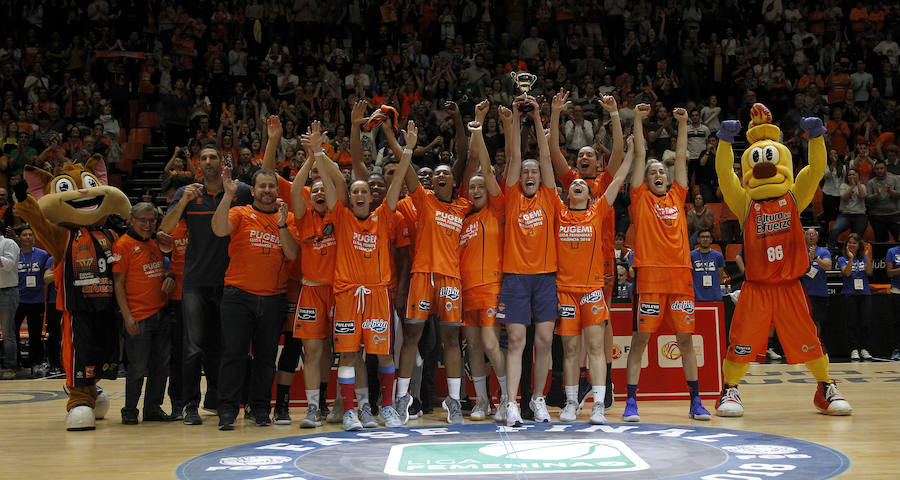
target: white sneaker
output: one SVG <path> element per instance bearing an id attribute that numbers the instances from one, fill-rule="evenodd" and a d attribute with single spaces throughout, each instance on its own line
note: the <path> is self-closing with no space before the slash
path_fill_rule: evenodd
<path id="1" fill-rule="evenodd" d="M 870 361 L 873 359 L 873 358 L 867 350 L 867 349 L 864 348 L 860 350 L 860 356 L 863 360 Z"/>
<path id="2" fill-rule="evenodd" d="M 506 407 L 506 423 L 507 427 L 521 427 L 523 423 L 517 404 L 514 402 L 507 402 Z"/>
<path id="3" fill-rule="evenodd" d="M 411 416 L 409 410 L 410 406 L 412 402 L 412 396 L 408 393 L 395 399 L 394 404 L 395 408 L 397 411 L 402 425 L 407 423 Z"/>
<path id="4" fill-rule="evenodd" d="M 490 404 L 487 399 L 477 399 L 475 404 L 472 409 L 470 413 L 470 419 L 475 420 L 484 420 L 490 412 Z"/>
<path id="5" fill-rule="evenodd" d="M 604 411 L 604 405 L 600 402 L 594 402 L 592 410 L 590 417 L 590 423 L 593 425 L 602 425 L 607 423 Z"/>
<path id="6" fill-rule="evenodd" d="M 560 421 L 565 422 L 574 422 L 577 418 L 579 407 L 578 403 L 574 401 L 568 400 L 563 408 L 560 413 L 559 417 Z"/>
<path id="7" fill-rule="evenodd" d="M 384 421 L 386 427 L 399 427 L 403 425 L 399 415 L 395 408 L 392 406 L 386 406 L 381 408 L 381 415 Z"/>
<path id="8" fill-rule="evenodd" d="M 716 405 L 716 415 L 722 417 L 739 417 L 743 416 L 744 411 L 737 387 L 726 387 L 723 391 Z"/>
<path id="9" fill-rule="evenodd" d="M 771 348 L 768 348 L 766 352 L 768 359 L 773 360 L 781 360 L 782 356 L 780 355 Z"/>
<path id="10" fill-rule="evenodd" d="M 856 349 L 852 349 L 850 355 L 850 360 L 853 361 L 859 361 L 860 359 L 859 351 Z"/>
<path id="11" fill-rule="evenodd" d="M 544 397 L 533 397 L 530 401 L 529 406 L 534 413 L 534 418 L 536 422 L 543 423 L 547 423 L 551 421 L 551 418 L 547 409 Z"/>
<path id="12" fill-rule="evenodd" d="M 342 417 L 344 429 L 346 431 L 357 431 L 362 430 L 363 427 L 359 420 L 356 410 L 347 410 Z"/>
<path id="13" fill-rule="evenodd" d="M 502 423 L 506 421 L 507 415 L 507 406 L 508 400 L 506 396 L 501 396 L 499 403 L 493 417 L 495 422 Z"/>
<path id="14" fill-rule="evenodd" d="M 460 401 L 447 396 L 442 403 L 442 407 L 447 411 L 447 424 L 463 424 L 464 422 L 462 414 Z"/>

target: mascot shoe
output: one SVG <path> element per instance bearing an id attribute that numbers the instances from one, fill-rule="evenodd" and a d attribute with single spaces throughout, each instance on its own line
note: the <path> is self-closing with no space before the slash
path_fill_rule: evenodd
<path id="1" fill-rule="evenodd" d="M 66 417 L 66 429 L 69 431 L 74 431 L 95 430 L 95 417 L 93 409 L 91 407 L 82 405 L 71 408 Z"/>

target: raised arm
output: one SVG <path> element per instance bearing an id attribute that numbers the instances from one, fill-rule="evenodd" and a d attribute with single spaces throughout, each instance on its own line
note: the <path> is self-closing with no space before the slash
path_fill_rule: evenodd
<path id="1" fill-rule="evenodd" d="M 178 156 L 181 151 L 181 147 L 176 145 L 174 148 L 173 154 L 169 161 L 168 161 L 164 167 L 163 177 L 166 177 L 170 169 L 174 167 L 174 163 L 178 158 Z"/>
<path id="2" fill-rule="evenodd" d="M 455 135 L 455 148 L 456 160 L 452 167 L 452 173 L 457 180 L 463 177 L 466 164 L 466 160 L 468 156 L 468 139 L 465 132 L 467 128 L 463 122 L 459 108 L 456 102 L 448 101 L 445 105 L 453 118 Z"/>
<path id="3" fill-rule="evenodd" d="M 550 137 L 548 141 L 551 161 L 556 177 L 561 178 L 566 175 L 570 168 L 565 159 L 559 146 L 559 131 L 560 115 L 562 111 L 568 108 L 571 102 L 568 102 L 569 92 L 561 88 L 559 92 L 552 97 L 551 106 L 551 112 L 549 128 L 550 133 Z"/>
<path id="4" fill-rule="evenodd" d="M 500 194 L 500 188 L 495 176 L 491 170 L 490 158 L 484 140 L 482 130 L 482 125 L 478 120 L 468 123 L 468 128 L 471 133 L 470 146 L 470 156 L 477 156 L 481 170 L 481 172 L 485 179 L 485 184 L 489 194 L 493 197 L 498 197 Z"/>
<path id="5" fill-rule="evenodd" d="M 292 183 L 290 195 L 292 209 L 297 220 L 302 219 L 306 212 L 306 203 L 303 191 L 308 179 L 310 171 L 316 162 L 316 156 L 312 155 L 307 157 L 304 163 L 295 177 Z"/>
<path id="6" fill-rule="evenodd" d="M 409 169 L 412 156 L 412 150 L 410 145 L 415 145 L 417 141 L 417 128 L 413 120 L 409 120 L 406 131 L 402 132 L 405 138 L 407 147 L 402 151 L 399 164 L 395 173 L 396 179 L 400 175 L 406 176 L 408 186 L 409 184 L 407 172 Z M 385 199 L 388 207 L 391 211 L 395 211 L 398 200 L 399 201 L 401 190 L 401 183 L 395 180 L 390 183 Z M 417 178 L 414 186 L 418 187 L 418 180 Z M 415 189 L 410 189 L 411 193 Z"/>
<path id="7" fill-rule="evenodd" d="M 381 127 L 382 131 L 385 135 L 388 146 L 391 150 L 395 158 L 400 159 L 403 149 L 400 145 L 393 130 L 390 119 L 387 119 L 381 123 Z M 406 145 L 406 148 L 415 150 L 416 146 L 414 145 Z"/>
<path id="8" fill-rule="evenodd" d="M 645 168 L 646 148 L 643 129 L 643 122 L 648 116 L 650 112 L 650 105 L 646 104 L 638 104 L 635 109 L 635 113 L 633 130 L 634 156 L 632 167 L 633 173 L 631 177 L 631 184 L 632 188 L 639 188 L 643 183 L 645 175 Z"/>
<path id="9" fill-rule="evenodd" d="M 547 187 L 555 190 L 556 184 L 553 166 L 550 157 L 548 142 L 548 134 L 544 130 L 540 114 L 540 105 L 533 98 L 528 100 L 533 107 L 529 114 L 534 124 L 539 153 L 538 157 L 543 184 Z"/>
<path id="10" fill-rule="evenodd" d="M 231 204 L 237 192 L 239 181 L 236 179 L 232 179 L 232 168 L 225 166 L 222 172 L 223 192 L 223 196 L 216 209 L 211 221 L 211 225 L 213 232 L 216 236 L 222 237 L 229 236 L 233 230 L 233 226 L 229 219 L 229 212 Z"/>
<path id="11" fill-rule="evenodd" d="M 827 166 L 827 155 L 824 137 L 826 131 L 821 119 L 814 117 L 808 117 L 801 120 L 801 126 L 808 135 L 808 165 L 800 170 L 791 189 L 797 201 L 798 209 L 803 210 L 811 203 Z"/>
<path id="12" fill-rule="evenodd" d="M 675 158 L 675 181 L 685 188 L 689 188 L 687 170 L 687 124 L 688 116 L 685 108 L 676 108 L 673 112 L 673 116 L 676 120 L 678 125 Z"/>
<path id="13" fill-rule="evenodd" d="M 351 113 L 350 148 L 353 176 L 357 179 L 366 179 L 368 175 L 368 171 L 363 161 L 361 137 L 361 125 L 367 121 L 365 114 L 368 103 L 364 100 L 359 100 L 353 106 Z"/>
<path id="14" fill-rule="evenodd" d="M 348 186 L 344 177 L 336 163 L 323 151 L 322 144 L 325 139 L 325 134 L 319 121 L 313 121 L 309 128 L 307 135 L 302 140 L 308 144 L 308 148 L 316 158 L 316 165 L 319 170 L 320 178 L 324 181 L 326 177 L 331 179 L 336 199 L 342 202 L 346 205 L 348 203 L 347 190 Z"/>
<path id="15" fill-rule="evenodd" d="M 462 174 L 462 178 L 457 177 L 458 183 L 461 187 L 462 191 L 467 191 L 469 179 L 479 169 L 480 163 L 480 154 L 474 151 L 471 143 L 475 140 L 470 138 L 469 142 L 465 168 Z M 486 99 L 475 106 L 475 120 L 480 126 L 484 126 L 484 120 L 490 108 L 490 102 Z M 474 133 L 471 128 L 472 121 L 468 125 L 470 133 Z M 482 146 L 486 148 L 484 145 L 483 135 L 481 138 Z M 479 127 L 479 135 L 481 135 L 481 131 Z"/>
<path id="16" fill-rule="evenodd" d="M 610 158 L 606 169 L 609 175 L 615 176 L 623 160 L 624 142 L 624 137 L 616 100 L 612 95 L 607 96 L 603 96 L 600 103 L 603 108 L 611 117 L 613 140 L 612 150 L 610 153 Z"/>
<path id="17" fill-rule="evenodd" d="M 510 127 L 507 133 L 507 142 L 506 159 L 507 163 L 506 170 L 506 187 L 511 187 L 518 183 L 521 172 L 521 165 L 522 161 L 521 154 L 521 117 L 518 108 L 514 100 L 511 115 Z M 501 115 L 504 115 L 503 109 L 506 107 L 501 107 Z"/>
<path id="18" fill-rule="evenodd" d="M 288 227 L 289 212 L 286 202 L 279 198 L 277 201 L 278 211 L 277 224 L 281 241 L 282 252 L 287 259 L 292 260 L 296 258 L 299 252 L 299 244 L 290 231 Z"/>
<path id="19" fill-rule="evenodd" d="M 198 197 L 202 194 L 203 184 L 198 183 L 194 183 L 183 187 L 177 192 L 166 214 L 161 223 L 159 229 L 167 233 L 171 233 L 177 226 L 182 217 L 187 206 Z"/>
<path id="20" fill-rule="evenodd" d="M 609 205 L 613 205 L 619 191 L 627 176 L 634 158 L 634 146 L 633 135 L 630 135 L 627 140 L 628 150 L 625 154 L 624 158 L 616 172 L 610 184 L 604 193 L 604 197 Z"/>
<path id="21" fill-rule="evenodd" d="M 283 129 L 280 119 L 277 115 L 270 115 L 266 121 L 266 130 L 268 139 L 266 144 L 261 167 L 272 171 L 276 171 L 276 156 L 280 143 L 282 137 Z"/>

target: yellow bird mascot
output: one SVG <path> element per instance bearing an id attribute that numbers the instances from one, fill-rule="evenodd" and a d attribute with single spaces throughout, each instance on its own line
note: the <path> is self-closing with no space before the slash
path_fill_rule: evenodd
<path id="1" fill-rule="evenodd" d="M 95 428 L 95 419 L 104 417 L 110 402 L 95 383 L 102 378 L 115 379 L 117 375 L 119 346 L 119 322 L 116 318 L 112 271 L 113 256 L 112 245 L 118 235 L 106 224 L 116 216 L 126 219 L 130 212 L 130 201 L 119 189 L 106 185 L 106 169 L 101 158 L 95 155 L 83 163 L 63 162 L 50 172 L 31 166 L 25 168 L 25 181 L 15 185 L 15 212 L 31 226 L 37 238 L 54 258 L 54 277 L 58 293 L 57 308 L 63 312 L 63 358 L 68 392 L 66 430 L 91 430 Z"/>
<path id="2" fill-rule="evenodd" d="M 725 202 L 738 217 L 743 229 L 743 248 L 746 276 L 732 322 L 724 368 L 725 386 L 716 406 L 717 416 L 738 417 L 743 415 L 743 407 L 738 391 L 738 385 L 756 354 L 765 352 L 770 329 L 773 323 L 789 363 L 804 362 L 818 383 L 814 404 L 820 412 L 830 415 L 848 415 L 853 411 L 829 377 L 829 362 L 821 344 L 811 313 L 806 293 L 799 278 L 811 269 L 799 215 L 810 203 L 826 168 L 825 128 L 820 118 L 802 118 L 801 126 L 809 137 L 809 165 L 800 170 L 795 180 L 791 152 L 780 142 L 781 130 L 773 124 L 770 112 L 764 105 L 756 103 L 751 110 L 751 123 L 746 134 L 749 144 L 740 161 L 742 174 L 740 178 L 734 173 L 733 139 L 742 129 L 739 120 L 725 120 L 717 134 L 719 140 L 716 157 L 716 169 Z"/>

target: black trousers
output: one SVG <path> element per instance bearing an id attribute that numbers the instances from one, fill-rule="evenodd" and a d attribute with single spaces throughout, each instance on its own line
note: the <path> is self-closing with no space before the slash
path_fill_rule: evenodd
<path id="1" fill-rule="evenodd" d="M 844 295 L 843 297 L 845 312 L 845 317 L 847 336 L 849 341 L 850 349 L 858 349 L 867 348 L 870 344 L 869 332 L 871 323 L 872 301 L 871 295 Z"/>
<path id="2" fill-rule="evenodd" d="M 182 298 L 183 324 L 184 331 L 183 340 L 183 393 L 182 400 L 186 406 L 200 407 L 200 384 L 201 370 L 205 373 L 207 382 L 205 406 L 216 409 L 217 399 L 218 377 L 220 365 L 221 343 L 220 308 L 222 293 L 222 287 L 184 287 Z"/>
<path id="3" fill-rule="evenodd" d="M 173 408 L 173 414 L 184 406 L 183 361 L 183 342 L 184 333 L 183 308 L 181 300 L 170 300 L 167 307 L 160 313 L 170 319 L 170 341 L 171 345 L 169 363 L 169 370 L 168 395 Z"/>
<path id="4" fill-rule="evenodd" d="M 21 362 L 23 367 L 29 367 L 39 365 L 44 361 L 43 337 L 44 313 L 44 303 L 22 303 L 20 302 L 16 311 L 15 322 L 15 333 L 17 345 L 19 345 L 20 328 L 23 322 L 27 320 L 28 330 L 28 362 Z"/>
<path id="5" fill-rule="evenodd" d="M 153 410 L 161 406 L 165 392 L 166 381 L 168 376 L 171 351 L 171 318 L 161 312 L 157 313 L 138 322 L 140 333 L 132 336 L 125 332 L 125 347 L 129 362 L 126 380 L 126 387 L 125 410 L 131 410 L 136 409 L 143 387 L 144 377 L 148 377 L 143 406 L 144 411 Z"/>

